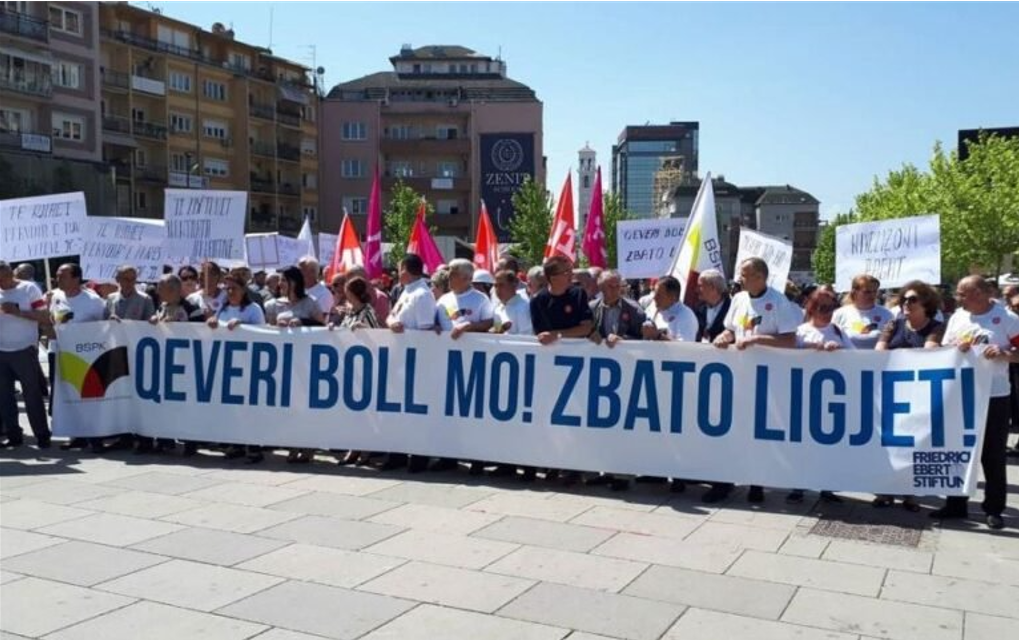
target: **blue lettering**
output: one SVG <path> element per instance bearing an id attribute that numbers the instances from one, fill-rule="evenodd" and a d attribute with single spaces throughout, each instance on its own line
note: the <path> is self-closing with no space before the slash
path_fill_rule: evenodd
<path id="1" fill-rule="evenodd" d="M 733 373 L 729 367 L 721 363 L 710 363 L 703 368 L 699 375 L 698 404 L 698 426 L 704 434 L 713 437 L 723 436 L 729 432 L 732 426 L 733 384 Z M 712 388 L 711 380 L 712 376 L 719 376 L 721 384 L 720 415 L 718 424 L 711 424 L 710 419 L 711 392 Z"/>
<path id="2" fill-rule="evenodd" d="M 587 422 L 589 427 L 596 428 L 610 428 L 618 424 L 621 412 L 621 400 L 617 392 L 622 378 L 620 365 L 616 361 L 605 358 L 591 358 L 590 363 L 589 384 L 587 402 Z M 608 415 L 602 416 L 600 412 L 602 399 L 608 400 Z M 607 383 L 602 383 L 602 372 L 608 372 L 609 378 Z"/>
<path id="3" fill-rule="evenodd" d="M 347 350 L 344 357 L 343 395 L 345 406 L 354 411 L 363 411 L 370 406 L 372 398 L 373 360 L 371 351 L 366 347 L 358 345 Z M 360 398 L 354 398 L 354 385 L 360 380 L 362 394 Z M 356 373 L 355 360 L 361 360 L 360 371 Z"/>
<path id="4" fill-rule="evenodd" d="M 757 365 L 756 370 L 756 391 L 755 402 L 754 435 L 756 440 L 784 441 L 784 433 L 778 429 L 771 429 L 767 426 L 768 410 L 768 377 L 769 373 L 767 365 Z"/>
<path id="5" fill-rule="evenodd" d="M 882 382 L 881 401 L 882 408 L 881 425 L 881 442 L 883 447 L 914 447 L 914 436 L 906 435 L 896 435 L 894 431 L 895 414 L 908 414 L 910 410 L 910 403 L 895 403 L 894 388 L 896 383 L 914 381 L 916 372 L 910 371 L 883 371 L 881 378 Z"/>
<path id="6" fill-rule="evenodd" d="M 378 383 L 379 392 L 377 399 L 376 410 L 381 413 L 398 413 L 402 410 L 399 402 L 391 402 L 387 400 L 386 395 L 388 375 L 389 347 L 379 347 L 379 354 Z"/>
<path id="7" fill-rule="evenodd" d="M 139 398 L 159 403 L 161 402 L 159 390 L 160 371 L 160 345 L 155 339 L 147 337 L 141 339 L 136 347 L 135 378 L 136 392 Z M 149 356 L 152 362 L 151 375 L 147 382 L 145 377 L 146 352 L 152 352 Z M 146 387 L 146 382 L 152 383 Z"/>
<path id="8" fill-rule="evenodd" d="M 624 426 L 624 430 L 633 430 L 637 419 L 647 419 L 650 432 L 660 433 L 661 429 L 658 401 L 658 397 L 655 380 L 654 362 L 646 360 L 638 360 L 635 365 L 634 378 L 627 406 Z M 642 398 L 646 398 L 646 402 L 641 404 Z"/>
<path id="9" fill-rule="evenodd" d="M 406 358 L 404 386 L 405 407 L 404 412 L 410 414 L 426 415 L 428 412 L 428 405 L 415 403 L 414 398 L 414 389 L 416 377 L 416 349 L 412 348 L 408 348 L 406 352 Z"/>
<path id="10" fill-rule="evenodd" d="M 845 435 L 846 427 L 845 420 L 846 408 L 843 402 L 828 402 L 828 412 L 833 416 L 833 427 L 831 433 L 826 433 L 823 428 L 822 407 L 824 402 L 823 395 L 825 382 L 832 382 L 834 395 L 844 396 L 846 391 L 846 381 L 839 371 L 832 369 L 821 369 L 813 374 L 810 384 L 810 433 L 813 440 L 824 445 L 833 445 L 839 443 Z"/>
<path id="11" fill-rule="evenodd" d="M 166 340 L 165 345 L 164 376 L 164 392 L 163 396 L 166 401 L 172 401 L 183 402 L 187 400 L 185 392 L 175 391 L 173 385 L 173 376 L 183 374 L 186 369 L 184 365 L 175 362 L 175 351 L 187 349 L 189 341 L 185 339 L 175 339 L 171 338 Z"/>
<path id="12" fill-rule="evenodd" d="M 474 352 L 471 358 L 470 372 L 465 380 L 463 356 L 462 351 L 450 351 L 448 357 L 448 377 L 446 387 L 445 415 L 452 416 L 468 417 L 473 403 L 475 418 L 481 418 L 483 414 L 484 392 L 484 376 L 486 365 L 486 354 L 482 352 Z"/>
<path id="13" fill-rule="evenodd" d="M 192 345 L 194 356 L 196 391 L 198 403 L 211 403 L 212 394 L 222 343 L 219 339 L 212 342 L 208 366 L 207 368 L 203 357 L 203 340 L 193 340 Z"/>
<path id="14" fill-rule="evenodd" d="M 952 380 L 956 377 L 953 369 L 939 369 L 937 370 L 924 370 L 919 372 L 918 380 L 930 382 L 931 404 L 930 414 L 931 418 L 931 447 L 945 447 L 945 426 L 944 393 L 943 383 L 948 380 Z"/>
<path id="15" fill-rule="evenodd" d="M 249 403 L 256 407 L 259 403 L 259 389 L 264 383 L 266 390 L 266 405 L 272 407 L 276 406 L 276 394 L 277 384 L 274 376 L 277 366 L 278 355 L 275 347 L 272 343 L 258 342 L 252 343 L 251 372 L 249 383 Z M 263 356 L 266 356 L 267 363 L 263 367 L 262 362 Z"/>
<path id="16" fill-rule="evenodd" d="M 566 415 L 565 411 L 569 400 L 580 378 L 584 364 L 583 358 L 571 356 L 556 356 L 554 362 L 555 366 L 566 366 L 570 369 L 565 382 L 560 390 L 551 418 L 551 424 L 556 425 L 577 427 L 581 426 L 581 416 Z"/>
<path id="17" fill-rule="evenodd" d="M 492 360 L 492 366 L 489 394 L 489 411 L 494 419 L 505 422 L 510 420 L 516 415 L 518 402 L 520 369 L 517 359 L 510 353 L 502 352 L 495 355 Z M 507 390 L 507 399 L 505 409 L 499 405 L 499 390 L 504 387 L 503 382 L 503 364 L 507 368 L 506 376 L 509 380 L 505 386 Z"/>
<path id="18" fill-rule="evenodd" d="M 861 381 L 861 412 L 860 429 L 859 433 L 851 435 L 849 439 L 850 446 L 861 446 L 867 444 L 873 436 L 874 428 L 874 400 L 875 396 L 874 389 L 874 371 L 863 371 Z"/>
<path id="19" fill-rule="evenodd" d="M 283 364 L 281 372 L 281 397 L 280 404 L 281 408 L 289 408 L 291 405 L 291 387 L 293 352 L 293 346 L 290 342 L 283 345 Z"/>
<path id="20" fill-rule="evenodd" d="M 339 385 L 336 376 L 339 366 L 339 352 L 334 346 L 326 344 L 312 344 L 310 353 L 311 361 L 311 369 L 309 379 L 309 407 L 313 409 L 327 409 L 336 406 L 339 393 Z M 321 394 L 321 386 L 324 382 L 326 386 L 325 394 Z"/>
<path id="21" fill-rule="evenodd" d="M 244 396 L 231 393 L 232 380 L 243 376 L 244 368 L 240 366 L 234 366 L 234 355 L 238 352 L 247 352 L 249 342 L 231 340 L 225 342 L 224 367 L 224 373 L 222 386 L 221 399 L 222 404 L 237 405 L 244 404 Z"/>
<path id="22" fill-rule="evenodd" d="M 790 409 L 789 442 L 802 442 L 803 384 L 803 375 L 804 373 L 802 368 L 791 368 L 790 397 Z"/>
<path id="23" fill-rule="evenodd" d="M 671 375 L 672 401 L 671 399 L 670 433 L 682 433 L 682 427 L 684 403 L 684 375 L 695 372 L 695 364 L 688 362 L 665 361 L 661 363 L 662 371 Z"/>

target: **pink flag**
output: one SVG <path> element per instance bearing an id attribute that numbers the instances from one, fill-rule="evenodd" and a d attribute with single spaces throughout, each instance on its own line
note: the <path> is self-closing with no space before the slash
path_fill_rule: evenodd
<path id="1" fill-rule="evenodd" d="M 423 199 L 419 206 L 415 223 L 413 227 L 406 251 L 417 255 L 422 258 L 426 273 L 433 274 L 437 268 L 445 262 L 443 257 L 429 231 L 425 221 L 426 207 L 425 201 Z"/>
<path id="2" fill-rule="evenodd" d="M 369 280 L 383 276 L 382 233 L 381 191 L 378 167 L 376 163 L 374 171 L 374 177 L 370 196 L 367 226 L 367 237 L 365 247 L 365 267 Z"/>
<path id="3" fill-rule="evenodd" d="M 582 245 L 583 252 L 587 257 L 591 266 L 608 268 L 608 256 L 605 241 L 603 202 L 601 171 L 598 166 L 594 186 L 594 191 L 586 223 Z"/>

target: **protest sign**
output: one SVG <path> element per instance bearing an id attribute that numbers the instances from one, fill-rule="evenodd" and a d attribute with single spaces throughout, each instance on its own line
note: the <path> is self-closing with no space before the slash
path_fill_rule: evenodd
<path id="1" fill-rule="evenodd" d="M 167 254 L 177 263 L 200 263 L 206 260 L 212 260 L 227 266 L 243 265 L 245 258 L 244 227 L 247 208 L 247 192 L 238 191 L 182 189 L 165 189 L 165 214 L 167 245 Z"/>
<path id="2" fill-rule="evenodd" d="M 767 284 L 780 292 L 784 292 L 792 263 L 793 247 L 790 242 L 745 228 L 740 228 L 739 247 L 736 260 L 737 268 L 745 259 L 753 257 L 761 258 L 768 264 L 769 272 Z"/>
<path id="3" fill-rule="evenodd" d="M 143 322 L 60 324 L 58 373 L 54 404 L 55 436 L 105 436 L 131 431 L 142 436 L 294 447 L 387 451 L 548 467 L 791 487 L 812 487 L 873 493 L 960 495 L 974 491 L 994 364 L 976 350 L 934 349 L 829 352 L 762 348 L 722 350 L 696 343 L 622 341 L 611 351 L 583 339 L 566 339 L 544 347 L 532 336 L 463 335 L 458 340 L 424 331 L 395 334 L 387 330 L 284 329 L 244 326 L 232 330 L 182 323 L 153 326 Z"/>
<path id="4" fill-rule="evenodd" d="M 327 266 L 331 264 L 334 253 L 335 253 L 338 234 L 318 233 L 318 249 L 319 261 L 321 265 Z"/>
<path id="5" fill-rule="evenodd" d="M 279 235 L 275 233 L 262 233 L 258 234 L 246 234 L 245 239 L 245 249 L 247 265 L 254 270 L 273 270 L 278 268 L 281 263 L 278 241 Z"/>
<path id="6" fill-rule="evenodd" d="M 836 231 L 836 289 L 840 291 L 850 291 L 852 278 L 862 274 L 871 275 L 879 280 L 883 288 L 896 288 L 915 278 L 932 285 L 941 283 L 940 240 L 939 215 L 929 215 L 844 225 L 839 226 Z"/>
<path id="7" fill-rule="evenodd" d="M 156 282 L 162 277 L 164 261 L 165 226 L 162 220 L 135 218 L 88 216 L 85 221 L 80 260 L 84 279 L 105 282 L 114 282 L 117 268 L 123 265 L 133 266 L 137 269 L 139 282 Z"/>
<path id="8" fill-rule="evenodd" d="M 86 216 L 86 205 L 83 191 L 4 200 L 0 200 L 0 258 L 10 263 L 78 254 L 81 248 L 82 231 Z"/>
<path id="9" fill-rule="evenodd" d="M 617 268 L 624 279 L 658 278 L 667 275 L 682 238 L 686 221 L 683 219 L 667 218 L 663 219 L 629 220 L 617 221 Z"/>
<path id="10" fill-rule="evenodd" d="M 279 249 L 280 267 L 283 268 L 296 265 L 303 258 L 308 257 L 308 245 L 307 241 L 297 238 L 292 238 L 287 236 L 279 235 L 277 239 L 277 245 Z M 312 255 L 310 257 L 314 258 L 316 256 Z"/>

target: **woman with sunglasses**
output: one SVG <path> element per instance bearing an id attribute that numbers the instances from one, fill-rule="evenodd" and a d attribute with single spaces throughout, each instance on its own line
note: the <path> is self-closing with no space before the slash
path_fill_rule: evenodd
<path id="1" fill-rule="evenodd" d="M 199 284 L 199 277 L 198 272 L 193 266 L 185 265 L 180 268 L 177 274 L 181 282 L 181 294 L 185 298 L 195 293 L 200 289 Z"/>
<path id="2" fill-rule="evenodd" d="M 936 290 L 925 283 L 918 281 L 911 281 L 902 287 L 895 305 L 902 311 L 899 316 L 885 325 L 875 348 L 879 351 L 902 349 L 935 348 L 941 346 L 946 325 L 937 319 L 940 306 L 940 298 Z M 872 502 L 873 507 L 882 508 L 894 505 L 895 497 L 890 495 L 878 495 Z M 902 496 L 902 507 L 916 513 L 920 508 L 914 496 Z"/>
<path id="3" fill-rule="evenodd" d="M 848 304 L 838 309 L 833 316 L 833 321 L 849 338 L 857 349 L 874 349 L 883 327 L 894 318 L 888 309 L 877 304 L 880 287 L 879 280 L 869 275 L 859 275 L 852 280 Z"/>

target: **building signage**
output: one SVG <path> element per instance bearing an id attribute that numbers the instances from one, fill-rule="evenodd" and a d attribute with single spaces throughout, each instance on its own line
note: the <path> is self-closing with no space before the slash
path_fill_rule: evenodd
<path id="1" fill-rule="evenodd" d="M 509 222 L 514 214 L 512 197 L 528 178 L 535 178 L 534 133 L 495 133 L 480 135 L 481 187 L 481 195 L 485 202 L 498 238 L 501 243 L 511 240 Z"/>

